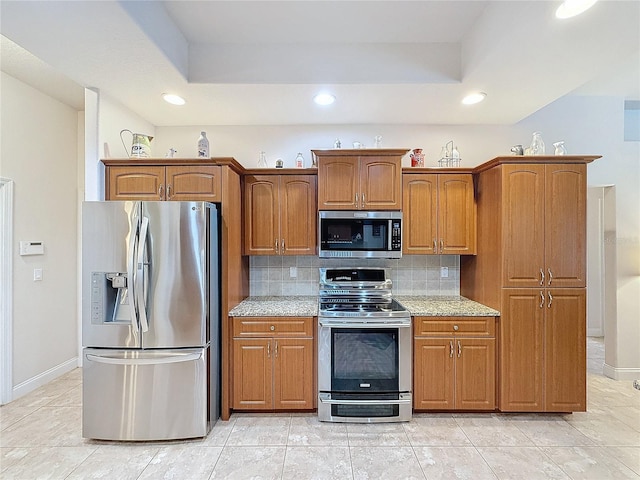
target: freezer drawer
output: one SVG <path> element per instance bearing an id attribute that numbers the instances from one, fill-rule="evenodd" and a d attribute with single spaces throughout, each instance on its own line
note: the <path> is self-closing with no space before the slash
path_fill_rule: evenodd
<path id="1" fill-rule="evenodd" d="M 210 401 L 208 374 L 209 348 L 152 351 L 93 349 L 88 348 L 83 350 L 83 437 L 110 440 L 161 440 L 200 437 L 207 436 L 211 426 Z"/>

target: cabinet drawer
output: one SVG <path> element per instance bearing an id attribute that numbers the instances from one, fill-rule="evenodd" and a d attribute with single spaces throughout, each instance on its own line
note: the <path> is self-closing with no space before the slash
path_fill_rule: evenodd
<path id="1" fill-rule="evenodd" d="M 414 317 L 414 336 L 478 336 L 495 337 L 495 317 Z"/>
<path id="2" fill-rule="evenodd" d="M 290 337 L 313 337 L 313 317 L 233 317 L 233 337 L 263 337 L 267 336 Z"/>

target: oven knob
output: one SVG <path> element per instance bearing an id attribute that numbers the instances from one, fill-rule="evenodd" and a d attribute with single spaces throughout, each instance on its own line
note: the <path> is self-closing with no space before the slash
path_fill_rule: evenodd
<path id="1" fill-rule="evenodd" d="M 454 331 L 458 331 L 459 328 L 458 325 L 454 325 L 453 328 Z"/>
<path id="2" fill-rule="evenodd" d="M 271 325 L 270 328 L 271 331 L 274 331 L 275 330 L 275 326 L 273 325 Z M 457 327 L 456 328 L 457 330 Z"/>

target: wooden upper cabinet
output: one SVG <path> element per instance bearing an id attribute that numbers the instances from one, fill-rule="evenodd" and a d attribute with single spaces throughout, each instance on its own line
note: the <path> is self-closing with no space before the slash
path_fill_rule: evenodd
<path id="1" fill-rule="evenodd" d="M 174 165 L 170 166 L 158 165 L 124 165 L 120 166 L 107 166 L 105 173 L 105 200 L 155 200 L 198 201 L 221 202 L 221 167 L 212 165 Z"/>
<path id="2" fill-rule="evenodd" d="M 311 152 L 318 158 L 318 209 L 323 210 L 402 210 L 402 175 L 401 159 L 408 150 L 359 150 L 315 150 Z"/>
<path id="3" fill-rule="evenodd" d="M 191 201 L 200 200 L 212 202 L 218 202 L 221 198 L 221 180 L 220 167 L 214 166 L 203 166 L 191 165 L 189 166 L 170 166 L 166 167 L 166 196 L 168 200 L 187 200 Z"/>
<path id="4" fill-rule="evenodd" d="M 354 210 L 358 209 L 356 198 L 359 192 L 359 177 L 358 168 L 359 162 L 357 157 L 343 156 L 345 157 L 333 157 L 322 159 L 318 162 L 318 208 L 330 210 Z"/>
<path id="5" fill-rule="evenodd" d="M 472 174 L 430 174 L 416 173 L 403 175 L 403 254 L 476 254 L 476 215 Z"/>
<path id="6" fill-rule="evenodd" d="M 503 166 L 503 242 L 504 274 L 503 285 L 507 287 L 534 287 L 547 286 L 582 287 L 586 285 L 586 164 L 538 164 L 524 165 L 510 164 Z"/>
<path id="7" fill-rule="evenodd" d="M 316 227 L 317 222 L 316 193 L 316 175 L 247 175 L 245 179 L 244 198 L 244 246 L 246 255 L 312 255 L 316 253 L 317 236 Z"/>
<path id="8" fill-rule="evenodd" d="M 367 210 L 394 210 L 402 208 L 402 186 L 401 157 L 392 159 L 388 157 L 371 156 L 371 157 L 360 157 L 360 208 Z"/>
<path id="9" fill-rule="evenodd" d="M 159 166 L 116 166 L 107 168 L 105 178 L 106 183 L 105 194 L 105 200 L 162 200 L 164 194 L 165 172 L 165 167 Z"/>
<path id="10" fill-rule="evenodd" d="M 316 201 L 317 193 L 317 177 L 313 175 L 288 175 L 280 177 L 280 211 L 281 255 L 315 255 L 317 240 L 317 205 Z"/>

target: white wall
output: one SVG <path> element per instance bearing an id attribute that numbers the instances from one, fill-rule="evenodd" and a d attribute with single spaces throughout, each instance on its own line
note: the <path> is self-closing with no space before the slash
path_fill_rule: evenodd
<path id="1" fill-rule="evenodd" d="M 77 366 L 77 250 L 78 112 L 2 72 L 1 79 L 1 175 L 14 180 L 13 305 L 13 394 L 15 398 Z M 44 241 L 45 255 L 19 256 L 19 240 Z M 43 269 L 43 281 L 33 281 L 34 268 Z"/>

